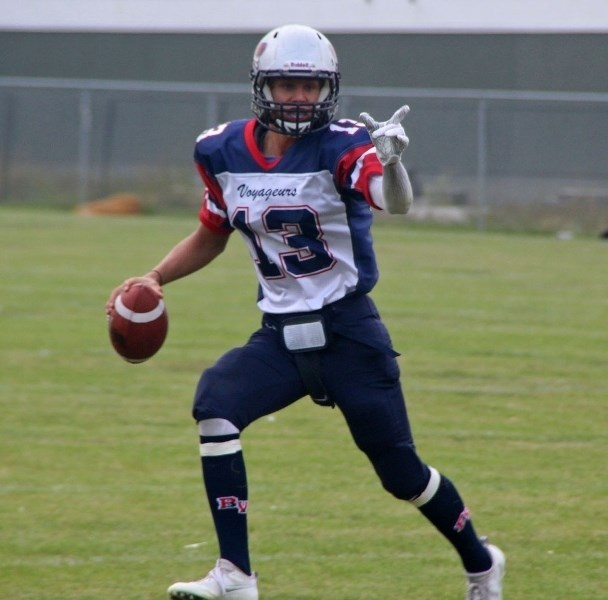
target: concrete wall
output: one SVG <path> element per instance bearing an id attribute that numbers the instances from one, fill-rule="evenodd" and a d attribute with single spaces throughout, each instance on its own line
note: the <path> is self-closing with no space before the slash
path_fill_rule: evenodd
<path id="1" fill-rule="evenodd" d="M 330 36 L 339 54 L 344 85 L 369 85 L 422 88 L 462 88 L 520 90 L 608 92 L 608 34 L 409 34 L 384 33 L 380 34 L 334 34 Z M 0 31 L 0 75 L 46 77 L 247 83 L 251 53 L 260 36 L 256 33 L 239 34 L 217 33 L 187 34 L 42 32 Z"/>

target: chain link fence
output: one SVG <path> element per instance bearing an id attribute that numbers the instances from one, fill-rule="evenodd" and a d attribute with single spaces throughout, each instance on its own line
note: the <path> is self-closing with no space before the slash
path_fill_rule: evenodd
<path id="1" fill-rule="evenodd" d="M 346 87 L 342 90 L 339 118 L 356 118 L 363 109 L 382 121 L 404 102 L 412 108 L 404 123 L 411 142 L 403 159 L 412 175 L 417 201 L 410 218 L 488 228 L 600 234 L 608 229 L 608 94 Z M 4 77 L 0 79 L 0 204 L 29 204 L 81 207 L 93 201 L 123 194 L 138 198 L 144 211 L 157 211 L 199 207 L 202 187 L 191 160 L 197 134 L 223 121 L 250 116 L 250 85 L 42 79 Z"/>

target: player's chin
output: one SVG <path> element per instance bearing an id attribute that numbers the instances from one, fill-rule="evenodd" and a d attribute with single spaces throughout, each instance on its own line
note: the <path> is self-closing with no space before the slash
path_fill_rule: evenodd
<path id="1" fill-rule="evenodd" d="M 301 135 L 307 131 L 310 126 L 310 122 L 301 120 L 297 121 L 278 120 L 274 123 L 270 123 L 268 126 L 269 130 L 282 134 L 289 132 L 290 135 Z"/>

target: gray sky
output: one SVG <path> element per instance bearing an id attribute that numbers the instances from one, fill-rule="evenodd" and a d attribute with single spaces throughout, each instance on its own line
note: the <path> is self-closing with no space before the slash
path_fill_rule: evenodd
<path id="1" fill-rule="evenodd" d="M 492 32 L 608 32 L 608 0 L 330 0 L 129 0 L 0 0 L 0 30 L 83 31 L 241 32 L 263 32 L 284 23 L 303 23 L 328 32 Z"/>

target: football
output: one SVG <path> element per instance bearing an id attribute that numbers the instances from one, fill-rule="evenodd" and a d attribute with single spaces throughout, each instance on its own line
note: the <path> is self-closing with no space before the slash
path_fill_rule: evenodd
<path id="1" fill-rule="evenodd" d="M 157 353 L 166 339 L 168 328 L 168 315 L 164 301 L 158 298 L 150 288 L 141 284 L 135 284 L 116 298 L 114 308 L 109 319 L 109 334 L 112 345 L 118 354 L 127 361 L 131 363 L 140 363 L 147 360 Z"/>

